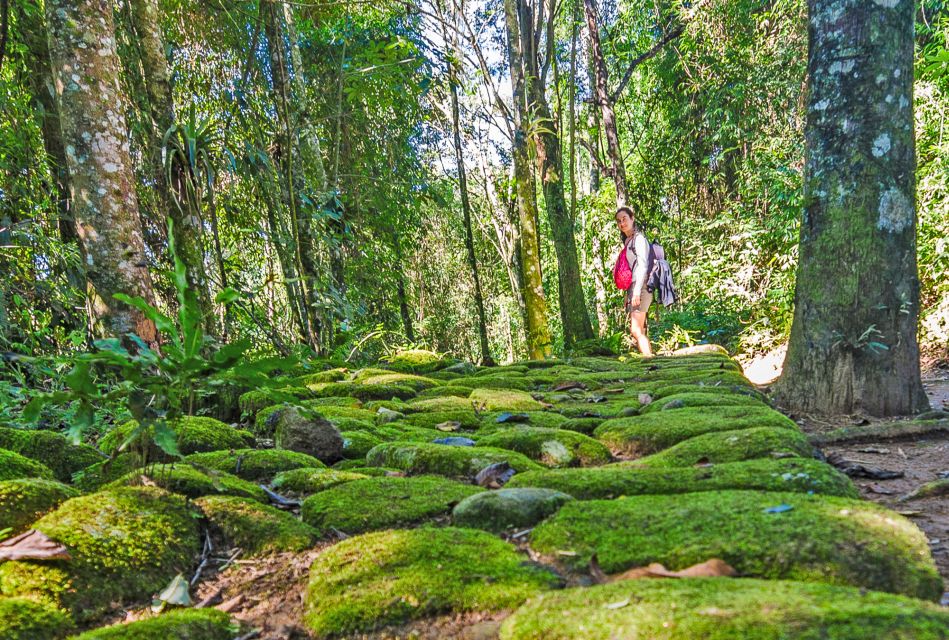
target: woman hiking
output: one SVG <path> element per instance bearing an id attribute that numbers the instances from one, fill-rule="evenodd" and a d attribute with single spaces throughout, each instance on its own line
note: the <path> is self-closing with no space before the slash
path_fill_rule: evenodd
<path id="1" fill-rule="evenodd" d="M 617 208 L 615 216 L 617 226 L 620 230 L 627 261 L 632 266 L 633 276 L 632 285 L 627 289 L 624 304 L 625 310 L 629 317 L 630 331 L 638 346 L 640 353 L 645 357 L 653 357 L 650 343 L 645 330 L 647 311 L 654 295 L 646 289 L 646 279 L 649 256 L 649 242 L 636 224 L 633 210 L 627 206 Z"/>

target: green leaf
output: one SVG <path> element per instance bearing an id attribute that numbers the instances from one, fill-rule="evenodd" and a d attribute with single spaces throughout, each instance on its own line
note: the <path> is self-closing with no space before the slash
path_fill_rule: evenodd
<path id="1" fill-rule="evenodd" d="M 177 435 L 173 428 L 164 420 L 154 423 L 153 440 L 157 446 L 168 455 L 177 457 L 181 456 L 177 446 Z"/>
<path id="2" fill-rule="evenodd" d="M 37 421 L 44 407 L 51 402 L 51 394 L 38 394 L 29 401 L 22 411 L 21 418 L 25 423 L 33 423 Z"/>
<path id="3" fill-rule="evenodd" d="M 215 302 L 223 304 L 228 304 L 241 298 L 241 293 L 235 289 L 228 287 L 218 293 L 215 298 Z"/>
<path id="4" fill-rule="evenodd" d="M 164 333 L 173 333 L 175 330 L 174 320 L 163 314 L 155 307 L 150 304 L 140 296 L 131 296 L 121 293 L 117 293 L 112 296 L 118 300 L 141 311 L 148 319 L 154 322 L 159 332 Z"/>
<path id="5" fill-rule="evenodd" d="M 96 395 L 98 390 L 94 380 L 91 374 L 91 363 L 85 360 L 78 360 L 71 371 L 64 378 L 65 383 L 75 392 L 82 395 Z"/>

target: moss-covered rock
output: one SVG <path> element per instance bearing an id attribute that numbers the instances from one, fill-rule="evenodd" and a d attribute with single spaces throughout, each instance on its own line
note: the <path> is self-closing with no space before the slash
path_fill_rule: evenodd
<path id="1" fill-rule="evenodd" d="M 369 477 L 396 476 L 403 476 L 404 474 L 401 470 L 382 467 L 359 466 L 366 461 L 344 461 L 344 463 L 354 463 L 350 466 L 344 467 L 335 466 L 337 471 L 347 471 L 353 473 L 357 473 Z"/>
<path id="2" fill-rule="evenodd" d="M 477 487 L 434 476 L 422 476 L 409 478 L 389 477 L 373 477 L 341 484 L 312 495 L 303 502 L 301 512 L 302 520 L 326 535 L 336 530 L 349 534 L 416 524 L 449 514 L 454 505 L 469 496 L 483 490 Z"/>
<path id="3" fill-rule="evenodd" d="M 567 419 L 557 427 L 557 428 L 573 431 L 587 435 L 593 434 L 596 428 L 600 426 L 604 422 L 604 418 L 589 417 L 584 418 L 573 418 Z"/>
<path id="4" fill-rule="evenodd" d="M 29 528 L 32 523 L 67 500 L 79 496 L 79 491 L 57 481 L 38 478 L 24 478 L 12 480 L 0 481 L 0 530 L 12 529 L 6 537 L 18 534 Z"/>
<path id="5" fill-rule="evenodd" d="M 604 572 L 615 573 L 657 561 L 673 571 L 716 557 L 724 560 L 744 576 L 850 585 L 938 601 L 943 586 L 929 551 L 926 536 L 907 519 L 876 504 L 846 498 L 785 492 L 721 491 L 662 496 L 648 495 L 570 503 L 534 530 L 530 543 L 537 552 L 554 555 L 564 551 L 576 552 L 575 556 L 558 556 L 575 568 L 586 567 L 594 552 Z"/>
<path id="6" fill-rule="evenodd" d="M 363 401 L 395 398 L 404 399 L 413 397 L 417 392 L 411 387 L 395 384 L 365 384 L 349 381 L 326 384 L 314 392 L 320 397 L 337 396 L 350 396 Z"/>
<path id="7" fill-rule="evenodd" d="M 712 465 L 707 467 L 659 468 L 638 468 L 616 465 L 594 468 L 533 471 L 515 475 L 505 487 L 544 487 L 558 490 L 582 500 L 607 499 L 630 495 L 653 494 L 672 494 L 735 489 L 806 492 L 855 498 L 860 496 L 849 478 L 829 465 L 817 460 L 801 458 L 763 459 Z"/>
<path id="8" fill-rule="evenodd" d="M 125 486 L 158 486 L 171 492 L 194 498 L 211 495 L 223 495 L 244 497 L 260 502 L 267 502 L 267 494 L 258 486 L 224 471 L 214 470 L 210 473 L 206 473 L 186 463 L 151 465 L 144 469 L 135 470 L 106 485 L 106 489 L 119 488 Z"/>
<path id="9" fill-rule="evenodd" d="M 699 408 L 714 407 L 744 407 L 767 408 L 767 404 L 758 399 L 747 395 L 731 393 L 685 392 L 676 393 L 659 399 L 655 399 L 640 410 L 640 414 L 646 414 L 664 411 L 676 410 L 689 407 Z"/>
<path id="10" fill-rule="evenodd" d="M 528 602 L 502 623 L 501 640 L 612 640 L 620 638 L 624 640 L 735 640 L 866 640 L 872 638 L 892 640 L 943 640 L 949 636 L 949 612 L 931 604 L 900 596 L 846 587 L 788 581 L 718 578 L 700 579 L 662 579 L 621 581 L 612 584 L 546 593 Z"/>
<path id="11" fill-rule="evenodd" d="M 478 493 L 462 500 L 452 511 L 452 521 L 455 526 L 482 529 L 498 533 L 513 529 L 521 529 L 532 527 L 553 514 L 564 504 L 574 499 L 569 495 L 555 490 L 543 488 L 504 488 L 497 490 Z"/>
<path id="12" fill-rule="evenodd" d="M 53 479 L 54 475 L 51 469 L 36 461 L 9 450 L 4 449 L 0 449 L 0 481 L 17 479 L 22 478 L 40 478 Z"/>
<path id="13" fill-rule="evenodd" d="M 588 436 L 572 431 L 518 425 L 496 431 L 479 439 L 479 446 L 502 448 L 519 452 L 549 467 L 592 466 L 604 464 L 611 460 L 610 451 L 601 443 Z"/>
<path id="14" fill-rule="evenodd" d="M 345 368 L 335 368 L 329 370 L 305 374 L 296 377 L 292 379 L 292 383 L 297 386 L 308 387 L 312 385 L 342 381 L 350 374 L 349 370 Z"/>
<path id="15" fill-rule="evenodd" d="M 472 401 L 468 397 L 473 389 L 470 389 L 468 394 L 463 396 L 449 395 L 440 397 L 420 399 L 413 400 L 407 404 L 408 413 L 431 412 L 456 411 L 473 411 L 473 406 Z"/>
<path id="16" fill-rule="evenodd" d="M 232 640 L 239 631 L 239 625 L 231 622 L 229 615 L 214 608 L 172 610 L 157 616 L 125 624 L 119 624 L 88 631 L 70 640 Z"/>
<path id="17" fill-rule="evenodd" d="M 401 373 L 388 372 L 380 374 L 372 375 L 360 381 L 364 384 L 377 385 L 391 385 L 393 384 L 410 388 L 415 390 L 416 392 L 440 385 L 439 381 L 422 376 L 406 373 Z"/>
<path id="18" fill-rule="evenodd" d="M 367 430 L 358 429 L 354 430 L 341 431 L 341 436 L 343 440 L 343 446 L 342 457 L 346 459 L 364 459 L 367 454 L 371 449 L 385 441 L 384 439 Z"/>
<path id="19" fill-rule="evenodd" d="M 693 437 L 707 433 L 762 427 L 797 429 L 796 424 L 784 415 L 767 407 L 757 404 L 753 406 L 690 407 L 650 413 L 626 418 L 616 418 L 606 421 L 595 430 L 594 436 L 617 453 L 630 456 L 642 456 L 656 452 Z"/>
<path id="20" fill-rule="evenodd" d="M 24 598 L 14 598 L 0 597 L 0 637 L 4 640 L 60 640 L 74 629 L 74 624 L 68 615 L 51 605 Z"/>
<path id="21" fill-rule="evenodd" d="M 762 458 L 789 457 L 795 456 L 808 458 L 813 456 L 813 448 L 804 434 L 795 429 L 766 427 L 730 431 L 712 432 L 690 438 L 660 452 L 640 459 L 631 464 L 654 467 L 681 467 L 708 463 L 715 464 Z"/>
<path id="22" fill-rule="evenodd" d="M 184 416 L 173 422 L 170 426 L 175 431 L 178 450 L 183 456 L 194 453 L 236 449 L 253 446 L 255 442 L 253 434 L 244 430 L 237 429 L 212 418 L 200 416 Z M 104 436 L 98 443 L 101 450 L 108 454 L 112 454 L 140 427 L 136 421 L 129 421 L 116 427 Z M 152 441 L 151 433 L 154 428 L 148 428 L 141 433 L 141 449 L 148 442 L 149 459 L 166 461 L 170 459 Z"/>
<path id="23" fill-rule="evenodd" d="M 654 388 L 650 393 L 654 403 L 670 396 L 686 393 L 691 394 L 704 394 L 721 395 L 725 394 L 734 395 L 742 395 L 758 399 L 764 402 L 768 401 L 766 396 L 750 385 L 706 385 L 700 382 L 689 384 L 663 384 Z"/>
<path id="24" fill-rule="evenodd" d="M 130 453 L 122 453 L 76 472 L 73 477 L 73 485 L 85 494 L 97 491 L 103 486 L 121 477 L 130 472 L 142 467 L 142 459 L 138 454 Z"/>
<path id="25" fill-rule="evenodd" d="M 541 411 L 544 407 L 529 394 L 523 391 L 508 389 L 480 389 L 476 388 L 469 397 L 472 402 L 488 411 L 509 411 L 513 412 L 530 411 Z"/>
<path id="26" fill-rule="evenodd" d="M 288 407 L 275 414 L 275 448 L 303 453 L 314 457 L 325 463 L 333 463 L 343 457 L 343 440 L 338 428 L 317 412 L 293 407 Z"/>
<path id="27" fill-rule="evenodd" d="M 238 401 L 241 412 L 244 416 L 254 416 L 264 408 L 284 403 L 301 401 L 312 396 L 312 392 L 308 388 L 290 387 L 291 388 L 277 389 L 254 390 L 241 394 Z"/>
<path id="28" fill-rule="evenodd" d="M 479 375 L 460 378 L 451 381 L 455 384 L 470 387 L 474 389 L 517 390 L 527 392 L 530 388 L 530 382 L 522 375 L 499 375 Z"/>
<path id="29" fill-rule="evenodd" d="M 418 398 L 423 399 L 428 399 L 453 396 L 463 398 L 467 398 L 473 390 L 473 387 L 457 384 L 453 380 L 440 386 L 427 389 L 418 393 Z"/>
<path id="30" fill-rule="evenodd" d="M 506 412 L 490 412 L 483 415 L 481 431 L 485 433 L 514 426 L 526 426 L 544 428 L 559 429 L 563 423 L 567 422 L 569 419 L 559 413 L 552 411 L 526 411 L 518 412 L 512 416 L 505 416 Z M 516 419 L 512 419 L 515 415 Z"/>
<path id="31" fill-rule="evenodd" d="M 484 468 L 494 463 L 507 462 L 517 472 L 540 469 L 539 465 L 522 454 L 508 450 L 485 447 L 463 447 L 426 443 L 391 442 L 379 445 L 368 453 L 366 458 L 369 465 L 400 469 L 410 474 L 436 474 L 459 479 L 471 480 Z"/>
<path id="32" fill-rule="evenodd" d="M 386 359 L 388 367 L 395 371 L 415 373 L 425 373 L 434 371 L 448 364 L 443 357 L 436 353 L 431 351 L 420 349 L 402 350 Z"/>
<path id="33" fill-rule="evenodd" d="M 242 449 L 231 451 L 219 451 L 195 454 L 185 457 L 185 462 L 226 472 L 253 482 L 268 482 L 279 472 L 298 468 L 309 467 L 321 468 L 325 466 L 322 462 L 311 456 L 301 453 L 283 450 L 265 450 Z"/>
<path id="34" fill-rule="evenodd" d="M 460 423 L 460 428 L 469 429 L 477 429 L 481 424 L 481 419 L 470 406 L 463 410 L 435 411 L 420 413 L 414 413 L 406 416 L 403 421 L 414 426 L 427 429 L 435 429 L 437 425 L 449 422 L 456 422 Z"/>
<path id="35" fill-rule="evenodd" d="M 364 479 L 370 476 L 366 474 L 335 469 L 302 468 L 278 473 L 273 480 L 273 488 L 284 494 L 301 495 L 310 495 L 350 481 Z"/>
<path id="36" fill-rule="evenodd" d="M 252 500 L 230 496 L 206 496 L 194 502 L 214 528 L 221 533 L 223 537 L 231 547 L 239 547 L 248 554 L 253 555 L 289 551 L 302 551 L 312 546 L 317 539 L 317 532 L 291 514 Z"/>
<path id="37" fill-rule="evenodd" d="M 398 530 L 367 534 L 342 541 L 318 556 L 311 568 L 304 623 L 319 638 L 370 631 L 385 625 L 398 624 L 435 615 L 473 611 L 493 612 L 516 607 L 529 597 L 557 584 L 556 576 L 525 562 L 512 546 L 485 532 L 469 529 L 443 528 L 424 528 L 412 530 Z"/>
<path id="38" fill-rule="evenodd" d="M 92 447 L 85 445 L 74 445 L 63 434 L 42 430 L 29 430 L 0 427 L 0 448 L 12 451 L 41 463 L 52 470 L 56 479 L 67 483 L 71 481 L 73 473 L 102 460 L 102 456 Z"/>
<path id="39" fill-rule="evenodd" d="M 126 487 L 70 499 L 35 523 L 32 527 L 67 547 L 72 559 L 68 561 L 17 561 L 0 564 L 0 591 L 5 595 L 37 598 L 63 608 L 80 620 L 93 619 L 112 605 L 137 601 L 163 589 L 176 574 L 188 572 L 200 547 L 196 521 L 183 498 L 154 487 Z"/>

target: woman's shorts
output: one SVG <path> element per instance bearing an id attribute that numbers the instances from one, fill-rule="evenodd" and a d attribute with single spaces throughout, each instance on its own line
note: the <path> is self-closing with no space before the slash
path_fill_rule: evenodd
<path id="1" fill-rule="evenodd" d="M 627 291 L 624 305 L 627 314 L 634 312 L 646 312 L 652 301 L 653 297 L 653 293 L 647 290 L 645 286 L 641 289 L 640 298 L 640 302 L 639 306 L 634 308 L 632 305 L 632 298 L 631 289 Z"/>

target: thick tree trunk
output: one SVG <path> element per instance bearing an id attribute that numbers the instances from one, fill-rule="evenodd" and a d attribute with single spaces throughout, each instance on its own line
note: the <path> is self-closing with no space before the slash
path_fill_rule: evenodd
<path id="1" fill-rule="evenodd" d="M 607 151 L 611 164 L 610 170 L 615 184 L 617 206 L 627 205 L 627 186 L 624 161 L 621 153 L 613 104 L 607 89 L 608 73 L 601 46 L 598 28 L 599 20 L 595 0 L 584 0 L 589 40 L 589 50 L 594 71 L 594 99 L 601 112 L 603 130 L 607 143 Z"/>
<path id="2" fill-rule="evenodd" d="M 218 329 L 212 292 L 205 262 L 204 235 L 201 211 L 195 209 L 191 199 L 186 194 L 190 168 L 182 165 L 181 159 L 176 157 L 172 160 L 170 185 L 162 154 L 164 134 L 176 123 L 170 68 L 165 53 L 165 46 L 159 22 L 160 13 L 157 0 L 128 0 L 133 28 L 136 36 L 147 96 L 148 114 L 151 130 L 147 144 L 148 157 L 147 162 L 155 188 L 158 211 L 152 212 L 153 223 L 163 229 L 166 217 L 172 218 L 176 253 L 186 266 L 188 283 L 193 290 L 202 312 L 206 332 L 216 336 Z M 179 192 L 176 196 L 172 187 Z"/>
<path id="3" fill-rule="evenodd" d="M 515 0 L 505 0 L 505 9 L 508 37 L 508 52 L 515 110 L 515 130 L 512 150 L 520 232 L 519 252 L 526 320 L 528 354 L 531 359 L 543 359 L 551 355 L 551 338 L 546 316 L 547 306 L 544 294 L 539 249 L 539 236 L 537 226 L 536 186 L 530 164 L 527 129 L 529 122 L 527 107 L 522 47 Z"/>
<path id="4" fill-rule="evenodd" d="M 913 107 L 913 3 L 909 0 L 866 2 L 855 0 L 809 0 L 809 54 L 808 67 L 809 89 L 806 135 L 805 194 L 793 327 L 783 375 L 777 386 L 777 402 L 791 411 L 827 414 L 863 413 L 881 416 L 915 413 L 929 406 L 921 385 L 916 334 L 919 298 L 915 245 L 915 153 Z"/>
<path id="5" fill-rule="evenodd" d="M 47 0 L 45 5 L 49 34 L 49 50 L 70 179 L 71 199 L 89 283 L 90 309 L 94 326 L 103 333 L 120 337 L 132 332 L 147 342 L 156 343 L 156 326 L 139 311 L 114 299 L 116 293 L 140 296 L 154 305 L 154 294 L 146 263 L 124 112 L 126 100 L 119 85 L 120 64 L 116 51 L 111 3 L 104 0 Z"/>

